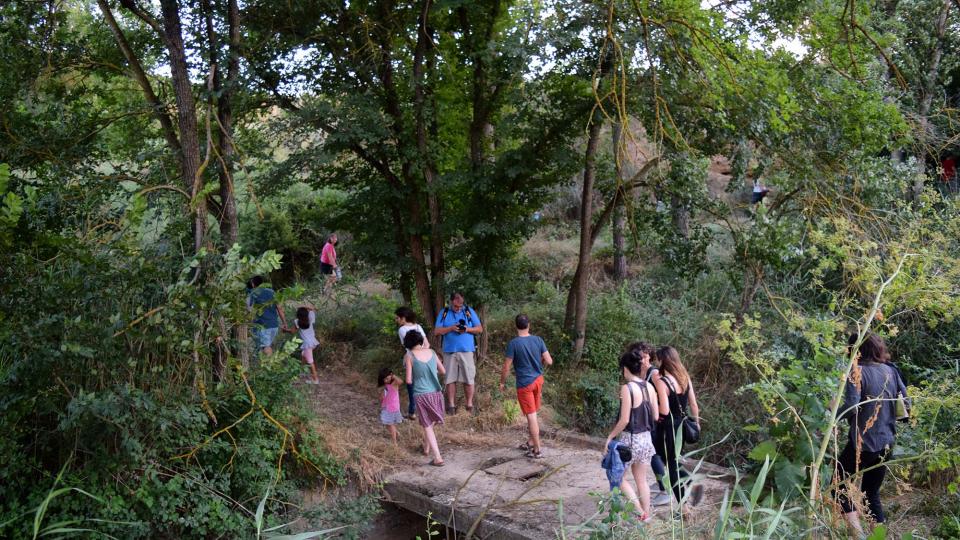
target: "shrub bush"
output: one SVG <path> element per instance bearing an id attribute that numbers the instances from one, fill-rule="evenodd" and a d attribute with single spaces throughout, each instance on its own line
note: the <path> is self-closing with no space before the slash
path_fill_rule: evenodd
<path id="1" fill-rule="evenodd" d="M 551 396 L 550 402 L 572 427 L 594 435 L 605 434 L 615 421 L 619 410 L 617 387 L 618 381 L 615 375 L 606 372 L 590 369 L 582 369 L 575 373 L 566 372 L 558 381 L 544 387 Z"/>
<path id="2" fill-rule="evenodd" d="M 37 244 L 19 244 L 1 256 L 9 279 L 0 284 L 0 313 L 15 313 L 30 305 L 30 316 L 6 318 L 0 336 L 0 445 L 0 538 L 31 537 L 33 513 L 55 482 L 47 471 L 64 470 L 61 485 L 81 489 L 97 497 L 80 496 L 75 492 L 56 498 L 44 514 L 48 523 L 68 521 L 120 538 L 248 536 L 252 528 L 251 511 L 268 487 L 273 485 L 265 511 L 269 522 L 276 525 L 300 497 L 287 469 L 303 457 L 323 463 L 321 470 L 309 473 L 336 476 L 337 465 L 326 457 L 321 444 L 313 445 L 310 454 L 296 454 L 274 422 L 294 424 L 299 413 L 290 384 L 299 370 L 295 362 L 262 362 L 263 367 L 248 374 L 249 390 L 240 377 L 239 360 L 231 357 L 220 381 L 213 376 L 211 354 L 221 341 L 231 347 L 229 328 L 247 318 L 243 295 L 245 277 L 275 269 L 280 259 L 274 255 L 248 259 L 235 250 L 221 258 L 203 255 L 182 263 L 161 256 L 132 242 L 86 243 L 70 236 L 46 238 Z M 202 279 L 192 277 L 197 268 L 207 269 Z M 278 450 L 282 448 L 284 467 L 278 468 Z"/>

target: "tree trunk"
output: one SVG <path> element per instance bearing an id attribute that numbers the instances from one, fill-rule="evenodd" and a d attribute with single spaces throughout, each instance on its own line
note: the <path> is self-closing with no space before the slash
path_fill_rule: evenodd
<path id="1" fill-rule="evenodd" d="M 130 68 L 130 75 L 140 86 L 146 100 L 153 109 L 154 113 L 160 124 L 162 132 L 167 144 L 174 153 L 179 154 L 181 147 L 174 126 L 165 106 L 156 95 L 140 61 L 137 57 L 119 26 L 108 3 L 104 0 L 98 0 L 98 6 Z"/>
<path id="2" fill-rule="evenodd" d="M 405 306 L 412 306 L 414 301 L 413 295 L 412 280 L 411 273 L 404 271 L 400 273 L 398 287 Z M 424 321 L 428 321 L 424 324 L 431 325 L 434 321 L 429 321 L 424 314 Z"/>
<path id="3" fill-rule="evenodd" d="M 405 205 L 408 219 L 394 224 L 396 228 L 412 230 L 408 237 L 408 246 L 413 263 L 413 277 L 417 296 L 426 317 L 431 318 L 435 317 L 436 309 L 424 252 L 422 208 L 420 202 L 421 192 L 414 174 L 416 168 L 413 159 L 402 150 L 401 175 L 404 184 L 394 186 L 401 193 L 405 192 Z M 384 92 L 384 109 L 391 119 L 390 128 L 396 140 L 402 143 L 410 139 L 404 128 L 404 115 L 400 105 L 400 99 L 393 76 L 392 38 L 385 26 L 373 33 L 380 48 L 379 54 L 378 75 Z M 379 5 L 379 18 L 384 21 L 389 20 L 392 14 L 393 7 L 390 1 Z"/>
<path id="4" fill-rule="evenodd" d="M 238 241 L 239 231 L 238 217 L 233 177 L 235 148 L 234 140 L 232 99 L 236 90 L 239 74 L 240 38 L 239 20 L 240 16 L 237 0 L 227 0 L 227 14 L 229 41 L 226 81 L 217 100 L 217 112 L 219 120 L 219 132 L 217 144 L 221 165 L 219 172 L 219 193 L 222 207 L 219 221 L 221 236 L 224 247 L 228 250 Z"/>
<path id="5" fill-rule="evenodd" d="M 593 193 L 595 177 L 595 159 L 599 143 L 599 137 L 602 125 L 602 117 L 595 113 L 589 128 L 587 145 L 585 156 L 582 193 L 580 211 L 580 240 L 577 267 L 568 300 L 565 319 L 573 315 L 574 357 L 579 358 L 582 353 L 585 341 L 587 306 L 586 298 L 587 288 L 588 267 L 590 263 L 593 244 L 592 240 L 593 224 Z M 570 328 L 570 320 L 565 320 L 565 328 Z"/>
<path id="6" fill-rule="evenodd" d="M 204 245 L 206 237 L 206 204 L 196 200 L 202 189 L 202 179 L 199 173 L 201 162 L 197 126 L 196 106 L 191 85 L 182 34 L 182 28 L 177 0 L 160 0 L 164 37 L 167 48 L 177 110 L 177 116 L 181 149 L 181 180 L 192 199 L 189 203 L 194 212 L 193 234 L 194 238 L 194 252 L 199 252 Z"/>
<path id="7" fill-rule="evenodd" d="M 218 128 L 213 142 L 219 163 L 218 172 L 220 201 L 217 218 L 220 229 L 221 242 L 224 252 L 230 249 L 238 240 L 238 219 L 233 187 L 232 163 L 233 150 L 231 96 L 238 72 L 238 58 L 239 31 L 237 27 L 239 15 L 235 0 L 230 0 L 227 13 L 230 51 L 229 55 L 227 88 L 223 87 L 221 74 L 219 41 L 214 23 L 213 11 L 210 0 L 201 0 L 200 6 L 205 19 L 209 65 L 208 87 L 210 109 L 216 108 Z M 225 338 L 231 333 L 234 339 L 233 346 L 234 355 L 242 357 L 246 354 L 246 342 L 239 339 L 246 333 L 236 326 L 228 335 L 225 319 L 220 315 L 217 319 L 217 326 L 220 331 L 216 346 L 212 351 L 213 358 L 214 380 L 223 380 L 230 350 Z"/>
<path id="8" fill-rule="evenodd" d="M 442 288 L 445 277 L 445 265 L 443 245 L 440 228 L 441 210 L 435 183 L 435 169 L 430 152 L 427 127 L 428 121 L 424 110 L 426 102 L 432 93 L 426 82 L 426 72 L 432 72 L 434 66 L 432 32 L 428 25 L 428 17 L 432 4 L 431 0 L 424 0 L 418 22 L 418 34 L 413 66 L 415 123 L 417 148 L 421 161 L 421 167 L 426 187 L 430 225 L 430 262 L 433 303 L 434 312 L 443 305 L 443 293 Z"/>
<path id="9" fill-rule="evenodd" d="M 916 200 L 923 192 L 925 168 L 930 126 L 928 117 L 932 106 L 932 102 L 935 91 L 937 77 L 943 53 L 944 39 L 946 34 L 948 14 L 953 0 L 943 0 L 934 31 L 935 39 L 928 66 L 920 91 L 918 113 L 920 125 L 919 149 L 916 154 L 916 163 L 917 171 L 913 187 L 913 196 Z"/>
<path id="10" fill-rule="evenodd" d="M 409 235 L 409 242 L 410 252 L 414 262 L 414 270 L 413 274 L 415 287 L 417 298 L 424 312 L 424 317 L 431 322 L 435 320 L 436 316 L 436 308 L 433 304 L 433 296 L 428 275 L 426 271 L 426 262 L 424 256 L 424 247 L 422 237 L 417 233 Z"/>
<path id="11" fill-rule="evenodd" d="M 616 188 L 619 193 L 615 194 L 616 200 L 613 212 L 612 230 L 614 251 L 613 260 L 613 278 L 618 283 L 623 283 L 626 277 L 625 228 L 626 224 L 625 203 L 627 188 L 623 185 L 624 179 L 623 175 L 624 143 L 622 136 L 623 126 L 618 122 L 613 124 L 612 131 L 612 141 L 614 152 L 616 183 Z"/>
<path id="12" fill-rule="evenodd" d="M 735 314 L 735 320 L 734 329 L 742 327 L 745 317 L 751 306 L 760 285 L 763 274 L 763 269 L 762 265 L 751 265 L 746 268 L 744 272 L 744 282 L 739 305 Z"/>
<path id="13" fill-rule="evenodd" d="M 676 231 L 683 239 L 689 239 L 689 210 L 682 202 L 679 196 L 671 194 L 672 220 L 673 224 Z"/>
<path id="14" fill-rule="evenodd" d="M 485 329 L 479 336 L 479 345 L 477 363 L 478 365 L 482 360 L 486 359 L 489 351 L 489 336 L 490 332 Z M 488 324 L 487 318 L 488 312 L 488 307 L 485 302 L 478 307 L 478 315 L 483 325 Z"/>

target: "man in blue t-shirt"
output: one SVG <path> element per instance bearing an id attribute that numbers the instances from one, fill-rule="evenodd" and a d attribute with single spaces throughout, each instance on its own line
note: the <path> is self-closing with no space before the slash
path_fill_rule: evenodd
<path id="1" fill-rule="evenodd" d="M 528 422 L 529 437 L 527 442 L 520 448 L 527 449 L 527 457 L 538 458 L 542 457 L 537 414 L 541 404 L 543 380 L 543 364 L 552 365 L 553 361 L 542 338 L 530 334 L 528 317 L 522 313 L 515 317 L 515 325 L 517 329 L 517 336 L 508 343 L 505 354 L 505 361 L 501 372 L 500 385 L 501 392 L 505 390 L 505 384 L 512 364 L 515 372 L 517 397 L 520 407 Z"/>
<path id="2" fill-rule="evenodd" d="M 261 276 L 254 276 L 249 283 L 250 289 L 248 294 L 247 305 L 256 315 L 253 321 L 253 335 L 258 348 L 262 352 L 267 355 L 272 354 L 272 344 L 278 333 L 281 323 L 286 327 L 286 323 L 282 310 L 278 309 L 275 299 L 275 293 L 273 289 L 263 285 L 265 279 Z"/>
<path id="3" fill-rule="evenodd" d="M 450 297 L 450 305 L 444 308 L 436 320 L 434 327 L 434 334 L 442 338 L 443 354 L 443 361 L 446 372 L 445 382 L 446 386 L 447 402 L 446 413 L 456 414 L 456 383 L 463 383 L 467 412 L 473 412 L 474 383 L 476 370 L 474 353 L 476 349 L 474 336 L 482 333 L 483 329 L 480 319 L 470 307 L 465 305 L 463 295 L 459 292 L 453 292 Z"/>

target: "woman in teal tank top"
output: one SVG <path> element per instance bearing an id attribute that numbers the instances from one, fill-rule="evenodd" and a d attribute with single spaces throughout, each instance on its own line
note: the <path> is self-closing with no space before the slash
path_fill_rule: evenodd
<path id="1" fill-rule="evenodd" d="M 424 437 L 424 453 L 429 456 L 432 452 L 433 458 L 429 464 L 435 466 L 443 466 L 444 462 L 440 454 L 433 426 L 444 421 L 444 399 L 438 375 L 445 374 L 444 366 L 433 351 L 424 345 L 424 336 L 418 332 L 408 332 L 404 338 L 404 346 L 408 351 L 404 358 L 407 384 L 412 384 L 418 419 L 423 429 Z"/>

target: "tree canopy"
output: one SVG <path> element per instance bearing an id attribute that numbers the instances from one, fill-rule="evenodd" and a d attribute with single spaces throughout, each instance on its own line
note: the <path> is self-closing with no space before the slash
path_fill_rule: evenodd
<path id="1" fill-rule="evenodd" d="M 721 368 L 737 372 L 717 396 L 748 395 L 750 420 L 736 422 L 730 460 L 773 471 L 771 505 L 800 504 L 811 530 L 821 524 L 843 383 L 856 366 L 845 337 L 876 332 L 888 339 L 919 400 L 906 461 L 957 481 L 957 355 L 960 258 L 956 163 L 960 158 L 960 4 L 955 0 L 810 1 L 568 0 L 271 1 L 267 0 L 10 0 L 0 9 L 0 203 L 0 454 L 0 534 L 13 537 L 41 534 L 23 526 L 59 483 L 84 489 L 52 512 L 66 524 L 122 537 L 249 536 L 259 500 L 278 525 L 299 488 L 343 486 L 349 475 L 282 390 L 297 374 L 281 357 L 251 358 L 243 287 L 253 274 L 268 275 L 285 302 L 307 295 L 327 233 L 341 232 L 356 276 L 390 285 L 377 308 L 403 301 L 432 322 L 453 290 L 463 291 L 485 321 L 540 303 L 548 330 L 563 347 L 557 362 L 581 408 L 560 409 L 572 426 L 605 421 L 610 402 L 598 397 L 616 376 L 614 354 L 645 331 L 677 342 L 695 359 L 693 371 L 722 387 Z M 383 331 L 378 316 L 363 312 L 343 326 Z M 499 354 L 497 332 L 483 333 L 481 356 Z M 762 203 L 748 202 L 753 184 L 771 188 Z M 360 337 L 351 346 L 366 348 L 375 338 Z M 718 425 L 706 438 L 725 441 Z"/>

